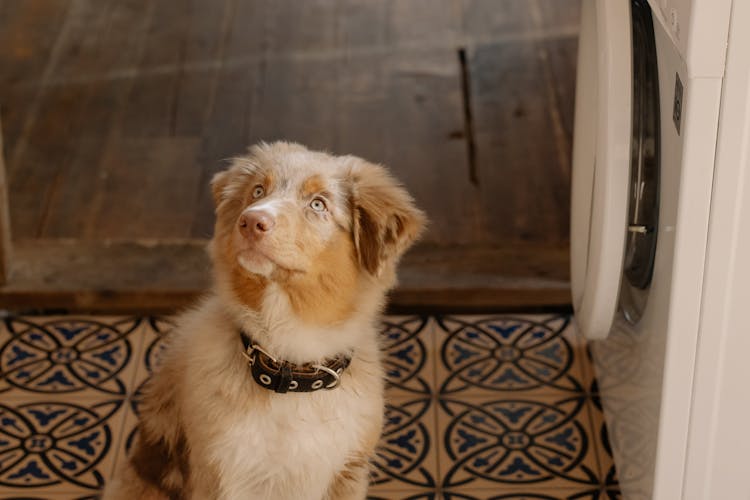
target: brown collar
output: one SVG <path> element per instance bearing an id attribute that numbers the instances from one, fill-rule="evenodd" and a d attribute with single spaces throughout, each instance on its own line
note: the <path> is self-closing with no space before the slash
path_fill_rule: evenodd
<path id="1" fill-rule="evenodd" d="M 332 389 L 338 386 L 340 382 L 340 376 L 350 363 L 351 358 L 343 355 L 337 357 L 322 364 L 307 363 L 303 365 L 298 365 L 274 358 L 251 339 L 246 333 L 241 331 L 240 335 L 244 349 L 242 353 L 249 363 L 253 379 L 260 386 L 278 393 L 295 392 L 312 392 L 324 389 Z"/>

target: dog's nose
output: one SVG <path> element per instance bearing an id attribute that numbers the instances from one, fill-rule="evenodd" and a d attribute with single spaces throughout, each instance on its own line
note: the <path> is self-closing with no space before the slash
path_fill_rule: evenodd
<path id="1" fill-rule="evenodd" d="M 272 230 L 275 224 L 274 218 L 269 213 L 262 211 L 250 211 L 241 215 L 238 222 L 240 233 L 247 238 L 260 238 Z"/>

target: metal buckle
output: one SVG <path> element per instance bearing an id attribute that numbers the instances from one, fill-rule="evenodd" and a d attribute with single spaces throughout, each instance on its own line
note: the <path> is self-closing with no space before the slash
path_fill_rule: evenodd
<path id="1" fill-rule="evenodd" d="M 241 354 L 247 359 L 250 366 L 254 366 L 255 360 L 255 351 L 252 346 L 248 346 L 247 350 L 243 351 L 241 351 Z"/>
<path id="2" fill-rule="evenodd" d="M 248 361 L 250 366 L 253 366 L 256 360 L 256 351 L 260 352 L 266 356 L 270 359 L 275 363 L 278 364 L 277 359 L 271 355 L 257 344 L 251 344 L 247 349 L 247 350 L 242 352 L 242 354 Z"/>
<path id="3" fill-rule="evenodd" d="M 328 367 L 321 365 L 317 364 L 312 366 L 313 368 L 324 371 L 328 373 L 334 377 L 334 381 L 329 384 L 324 388 L 328 389 L 332 389 L 339 385 L 340 381 L 340 374 Z"/>

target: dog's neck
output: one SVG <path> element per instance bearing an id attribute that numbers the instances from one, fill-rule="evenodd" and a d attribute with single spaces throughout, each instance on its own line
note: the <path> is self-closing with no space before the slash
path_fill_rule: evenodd
<path id="1" fill-rule="evenodd" d="M 358 347 L 372 344 L 375 325 L 383 300 L 383 292 L 374 288 L 360 291 L 360 300 L 358 306 L 349 317 L 335 324 L 325 325 L 308 324 L 296 315 L 287 296 L 279 286 L 272 282 L 265 288 L 259 311 L 237 301 L 232 292 L 225 291 L 225 303 L 229 304 L 229 313 L 236 325 L 273 356 L 295 364 L 318 363 L 341 354 L 351 356 Z"/>

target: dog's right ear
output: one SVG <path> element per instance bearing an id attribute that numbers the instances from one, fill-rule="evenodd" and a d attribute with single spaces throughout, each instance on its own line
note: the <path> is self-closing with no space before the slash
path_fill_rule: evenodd
<path id="1" fill-rule="evenodd" d="M 373 276 L 379 276 L 387 263 L 395 263 L 401 256 L 418 238 L 422 232 L 426 223 L 425 215 L 414 204 L 413 200 L 406 190 L 391 176 L 384 167 L 358 159 L 350 169 L 349 178 L 351 189 L 352 229 L 354 245 L 360 265 Z"/>

